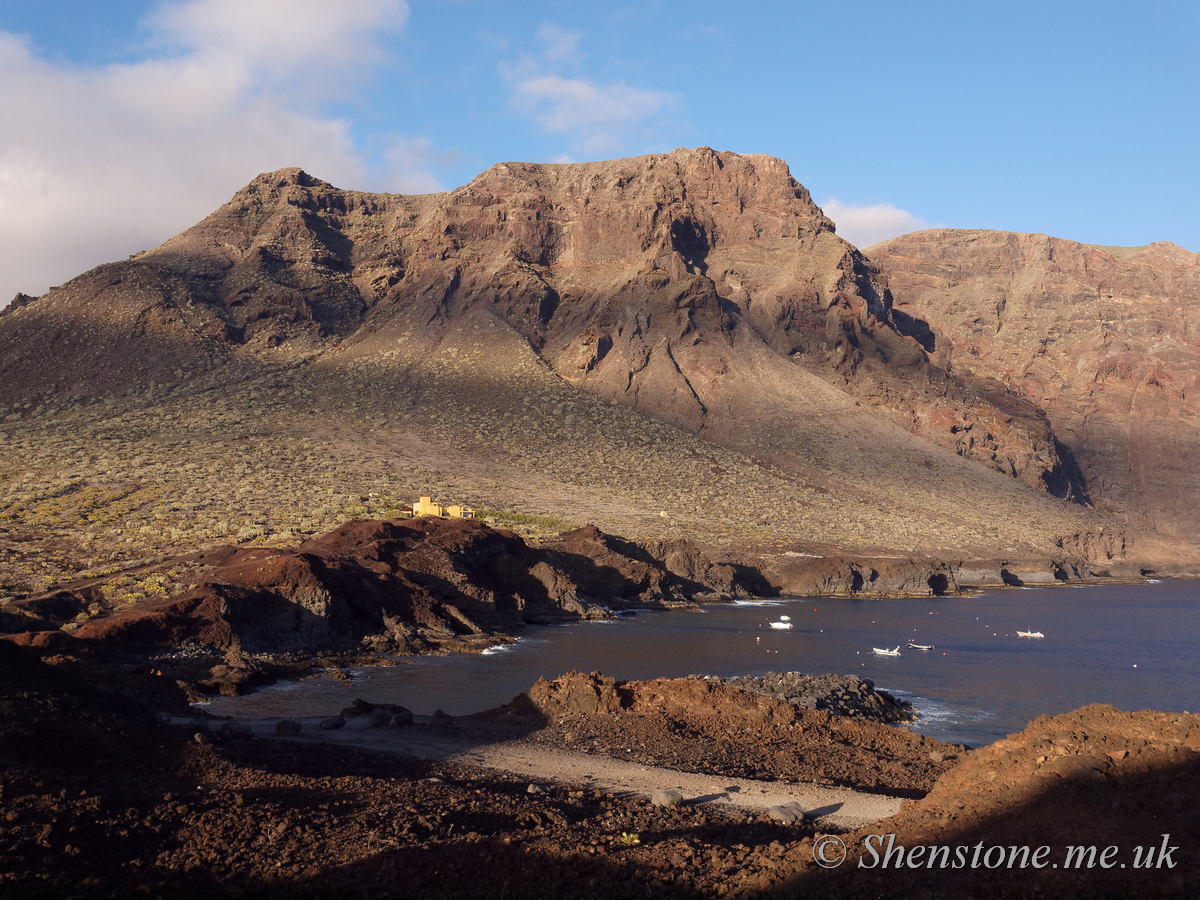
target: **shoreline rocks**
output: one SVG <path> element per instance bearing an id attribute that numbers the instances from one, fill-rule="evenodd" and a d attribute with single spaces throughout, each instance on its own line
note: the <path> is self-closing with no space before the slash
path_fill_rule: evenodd
<path id="1" fill-rule="evenodd" d="M 888 692 L 875 689 L 873 681 L 853 675 L 809 675 L 797 672 L 780 673 L 768 672 L 761 676 L 741 676 L 729 678 L 711 675 L 688 675 L 690 679 L 701 680 L 787 701 L 800 708 L 826 711 L 832 715 L 853 717 L 892 724 L 914 721 L 919 716 L 911 703 L 896 698 Z"/>

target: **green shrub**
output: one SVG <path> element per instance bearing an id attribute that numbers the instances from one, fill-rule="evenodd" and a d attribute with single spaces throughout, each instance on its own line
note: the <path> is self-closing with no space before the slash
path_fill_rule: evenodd
<path id="1" fill-rule="evenodd" d="M 578 526 L 553 516 L 535 515 L 502 510 L 484 508 L 476 510 L 476 518 L 489 521 L 498 524 L 511 524 L 531 526 L 546 530 L 560 532 L 573 530 Z"/>

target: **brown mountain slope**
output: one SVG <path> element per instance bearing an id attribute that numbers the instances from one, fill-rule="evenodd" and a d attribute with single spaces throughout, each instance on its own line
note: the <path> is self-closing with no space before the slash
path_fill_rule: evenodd
<path id="1" fill-rule="evenodd" d="M 412 197 L 344 192 L 292 169 L 260 176 L 212 216 L 157 249 L 96 269 L 0 317 L 0 385 L 5 586 L 23 593 L 44 589 L 85 566 L 96 572 L 165 551 L 237 540 L 287 543 L 355 516 L 387 515 L 416 496 L 553 515 L 640 539 L 685 537 L 772 554 L 853 550 L 862 554 L 1049 559 L 1082 550 L 1107 563 L 1128 550 L 1126 538 L 1080 539 L 1115 524 L 1096 512 L 1052 497 L 1076 494 L 1081 483 L 1038 408 L 985 378 L 952 376 L 925 356 L 921 323 L 896 315 L 870 264 L 838 237 L 781 161 L 700 149 L 616 162 L 557 166 L 500 165 L 451 193 Z M 134 577 L 130 595 L 156 591 Z"/>
<path id="2" fill-rule="evenodd" d="M 1071 452 L 1086 480 L 1088 495 L 1098 507 L 1129 521 L 1195 541 L 1200 525 L 1200 256 L 1165 242 L 1139 248 L 1098 247 L 1039 235 L 973 231 L 935 230 L 908 235 L 875 246 L 868 252 L 886 274 L 898 308 L 932 325 L 933 358 L 958 374 L 967 370 L 995 379 L 1045 410 L 1056 435 Z"/>
<path id="3" fill-rule="evenodd" d="M 17 314 L 0 368 L 5 394 L 25 401 L 51 388 L 83 395 L 166 386 L 194 367 L 208 368 L 232 347 L 315 352 L 336 336 L 358 355 L 376 358 L 407 350 L 418 355 L 451 347 L 459 332 L 444 329 L 478 319 L 531 347 L 554 372 L 601 397 L 730 447 L 793 454 L 794 415 L 834 411 L 848 402 L 819 381 L 844 389 L 915 433 L 1061 497 L 1073 493 L 1076 473 L 1058 459 L 1054 438 L 1036 407 L 983 382 L 949 379 L 891 319 L 888 297 L 859 253 L 842 240 L 780 160 L 702 150 L 585 165 L 500 164 L 451 194 L 412 198 L 339 191 L 294 169 L 262 176 L 202 223 L 129 263 L 100 268 Z M 29 367 L 29 358 L 71 360 L 67 372 Z"/>

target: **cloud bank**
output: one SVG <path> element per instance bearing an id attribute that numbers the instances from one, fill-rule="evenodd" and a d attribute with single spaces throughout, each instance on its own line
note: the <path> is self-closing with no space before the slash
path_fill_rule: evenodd
<path id="1" fill-rule="evenodd" d="M 904 210 L 887 203 L 864 205 L 844 204 L 836 198 L 832 198 L 821 205 L 824 213 L 835 222 L 839 236 L 861 249 L 900 235 L 932 227 L 922 219 Z"/>
<path id="2" fill-rule="evenodd" d="M 635 136 L 654 126 L 662 114 L 677 103 L 678 96 L 669 92 L 631 87 L 621 82 L 602 84 L 587 79 L 566 77 L 560 70 L 583 59 L 578 49 L 582 36 L 551 24 L 542 24 L 537 35 L 543 61 L 525 57 L 518 64 L 501 66 L 501 73 L 511 84 L 511 104 L 516 111 L 534 119 L 546 134 L 561 135 L 567 140 L 570 152 L 561 155 L 557 161 L 569 161 L 577 156 L 588 159 L 604 158 L 623 154 Z"/>
<path id="3" fill-rule="evenodd" d="M 373 170 L 355 147 L 350 121 L 322 111 L 320 104 L 347 99 L 357 84 L 353 72 L 387 57 L 382 40 L 403 27 L 409 12 L 404 0 L 186 0 L 161 4 L 145 23 L 149 36 L 142 61 L 91 69 L 39 59 L 24 37 L 0 31 L 0 267 L 0 306 L 19 291 L 36 294 L 95 265 L 154 246 L 205 216 L 260 172 L 297 164 L 328 181 L 358 188 L 370 177 L 402 192 L 438 189 L 428 167 L 429 147 L 396 135 L 382 155 L 384 171 Z"/>

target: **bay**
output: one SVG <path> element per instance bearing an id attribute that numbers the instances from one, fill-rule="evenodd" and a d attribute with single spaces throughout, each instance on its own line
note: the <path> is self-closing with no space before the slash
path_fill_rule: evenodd
<path id="1" fill-rule="evenodd" d="M 1200 581 L 1166 580 L 1142 585 L 1071 586 L 996 590 L 975 597 L 914 599 L 787 599 L 709 606 L 701 610 L 645 612 L 615 621 L 528 629 L 520 643 L 484 654 L 404 659 L 397 666 L 352 670 L 355 679 L 344 683 L 321 676 L 272 686 L 242 698 L 212 698 L 210 712 L 242 718 L 335 714 L 354 699 L 401 704 L 423 715 L 439 709 L 460 716 L 506 703 L 541 677 L 552 678 L 571 670 L 598 671 L 621 680 L 708 674 L 727 676 L 784 672 L 856 674 L 917 705 L 921 715 L 913 729 L 939 739 L 981 746 L 1020 729 L 1037 715 L 1061 713 L 1095 701 L 1130 710 L 1151 708 L 1176 712 L 1199 708 Z M 878 657 L 872 649 L 898 647 L 900 657 Z M 791 630 L 769 628 L 782 615 L 790 616 Z M 1018 638 L 1017 630 L 1043 632 L 1042 639 Z M 934 646 L 929 652 L 907 648 L 909 642 Z"/>

